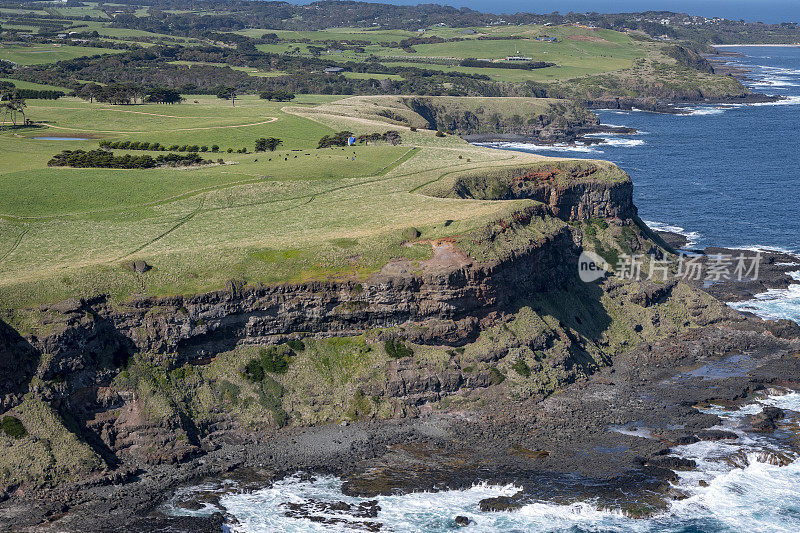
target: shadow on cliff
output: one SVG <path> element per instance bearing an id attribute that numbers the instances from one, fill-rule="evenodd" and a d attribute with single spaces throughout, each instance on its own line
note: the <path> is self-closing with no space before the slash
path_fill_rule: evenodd
<path id="1" fill-rule="evenodd" d="M 0 413 L 14 406 L 15 401 L 13 396 L 25 394 L 27 387 L 36 370 L 39 358 L 36 349 L 13 328 L 0 319 Z"/>
<path id="2" fill-rule="evenodd" d="M 560 328 L 569 340 L 569 348 L 572 363 L 584 369 L 588 375 L 599 362 L 587 350 L 587 343 L 599 345 L 604 332 L 612 325 L 612 319 L 602 304 L 603 290 L 597 283 L 584 283 L 576 277 L 565 285 L 555 290 L 532 294 L 514 301 L 513 308 L 518 311 L 523 307 L 529 307 L 542 317 L 550 316 L 558 320 Z"/>

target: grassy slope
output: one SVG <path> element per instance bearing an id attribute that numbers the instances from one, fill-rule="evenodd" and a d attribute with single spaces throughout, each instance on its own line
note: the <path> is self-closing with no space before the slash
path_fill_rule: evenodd
<path id="1" fill-rule="evenodd" d="M 402 247 L 402 229 L 416 225 L 426 238 L 463 233 L 485 223 L 510 207 L 497 202 L 433 198 L 409 191 L 455 170 L 538 161 L 538 156 L 473 147 L 454 137 L 436 138 L 431 131 L 402 131 L 404 144 L 396 147 L 384 145 L 317 151 L 315 142 L 324 134 L 345 128 L 358 133 L 381 132 L 398 127 L 372 118 L 352 118 L 316 112 L 302 102 L 329 102 L 332 98 L 300 95 L 291 107 L 294 115 L 280 110 L 280 104 L 244 97 L 236 106 L 212 97 L 191 97 L 188 103 L 175 106 L 109 106 L 72 100 L 30 101 L 29 118 L 49 121 L 69 130 L 41 129 L 0 133 L 0 149 L 12 157 L 0 174 L 3 188 L 14 192 L 0 200 L 0 307 L 11 308 L 103 291 L 124 299 L 135 293 L 166 294 L 219 289 L 229 278 L 268 282 L 291 281 L 345 274 L 365 277 L 393 257 L 426 258 L 428 246 Z M 287 146 L 274 154 L 219 154 L 233 164 L 188 170 L 85 170 L 48 168 L 45 161 L 63 148 L 95 148 L 96 141 L 38 141 L 29 136 L 64 134 L 110 138 L 251 148 L 257 136 L 283 137 Z M 123 264 L 134 258 L 143 258 L 156 268 L 144 275 L 130 273 Z M 271 116 L 280 120 L 255 126 L 227 127 L 264 121 Z M 146 131 L 150 134 L 104 133 L 100 131 Z M 202 130 L 171 131 L 182 127 Z"/>

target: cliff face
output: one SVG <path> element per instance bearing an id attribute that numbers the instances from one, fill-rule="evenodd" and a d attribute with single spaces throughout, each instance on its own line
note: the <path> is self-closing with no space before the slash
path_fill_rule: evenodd
<path id="1" fill-rule="evenodd" d="M 568 101 L 552 103 L 542 109 L 528 109 L 524 106 L 510 107 L 501 104 L 493 106 L 489 104 L 475 107 L 456 100 L 446 100 L 428 97 L 419 97 L 403 100 L 407 106 L 426 121 L 429 129 L 448 131 L 461 135 L 511 134 L 539 138 L 544 141 L 573 140 L 582 133 L 594 131 L 599 125 L 599 117 L 581 105 Z"/>
<path id="2" fill-rule="evenodd" d="M 437 183 L 423 190 L 428 195 L 442 197 L 498 200 L 531 199 L 542 203 L 549 214 L 565 221 L 584 221 L 593 218 L 605 218 L 623 220 L 634 219 L 637 215 L 637 209 L 633 202 L 633 186 L 629 177 L 617 169 L 618 175 L 608 175 L 609 169 L 595 163 L 576 163 L 564 164 L 543 163 L 530 168 L 481 172 L 454 177 L 448 182 Z"/>
<path id="3" fill-rule="evenodd" d="M 637 216 L 637 209 L 633 202 L 633 189 L 630 181 L 614 183 L 588 182 L 573 183 L 563 186 L 551 183 L 541 184 L 533 184 L 523 181 L 518 181 L 510 187 L 509 192 L 510 198 L 530 198 L 541 202 L 548 206 L 553 215 L 564 220 L 586 220 L 593 218 L 629 219 Z"/>
<path id="4" fill-rule="evenodd" d="M 1 393 L 8 395 L 25 380 L 9 377 L 29 375 L 39 354 L 47 354 L 46 360 L 38 364 L 38 377 L 47 380 L 99 364 L 108 370 L 121 366 L 135 352 L 167 353 L 175 365 L 193 361 L 242 345 L 274 344 L 293 337 L 358 335 L 367 330 L 415 325 L 414 340 L 425 343 L 459 345 L 475 337 L 482 319 L 504 308 L 521 291 L 536 293 L 562 288 L 574 275 L 574 262 L 579 252 L 568 229 L 564 226 L 510 257 L 477 264 L 448 242 L 434 243 L 434 258 L 420 264 L 395 261 L 364 282 L 338 281 L 244 287 L 232 281 L 226 290 L 199 295 L 139 299 L 116 305 L 102 297 L 86 300 L 70 300 L 29 312 L 38 326 L 24 338 L 3 323 L 2 336 L 6 365 L 16 365 L 20 371 L 6 371 Z M 630 182 L 575 182 L 567 185 L 531 180 L 516 180 L 506 189 L 505 198 L 530 198 L 544 203 L 548 213 L 564 220 L 580 221 L 592 218 L 629 219 L 636 215 Z"/>
<path id="5" fill-rule="evenodd" d="M 511 261 L 476 265 L 446 243 L 431 261 L 416 265 L 396 261 L 364 282 L 313 282 L 296 285 L 242 287 L 230 282 L 228 290 L 187 297 L 139 299 L 116 307 L 103 298 L 68 302 L 40 310 L 40 316 L 47 317 L 49 334 L 18 339 L 40 353 L 49 354 L 49 360 L 39 371 L 41 378 L 48 379 L 84 368 L 91 359 L 117 366 L 134 352 L 168 353 L 179 364 L 231 349 L 240 344 L 269 344 L 300 336 L 342 336 L 357 335 L 368 329 L 397 327 L 412 323 L 428 330 L 417 338 L 423 342 L 458 345 L 475 336 L 480 318 L 508 304 L 510 284 L 535 292 L 562 286 L 571 272 L 571 258 L 576 256 L 573 242 L 566 229 L 553 235 L 544 242 Z M 438 259 L 444 252 L 457 256 L 444 263 Z"/>
<path id="6" fill-rule="evenodd" d="M 583 241 L 581 228 L 592 225 L 592 241 L 616 242 L 634 230 L 630 181 L 570 179 L 551 170 L 549 179 L 516 179 L 506 183 L 505 197 L 541 200 L 460 238 L 432 242 L 433 256 L 424 262 L 393 261 L 365 281 L 343 280 L 272 286 L 243 286 L 233 280 L 225 290 L 201 295 L 138 299 L 119 304 L 102 297 L 66 301 L 37 309 L 22 310 L 15 316 L 23 334 L 0 322 L 0 408 L 41 431 L 32 437 L 47 440 L 32 412 L 58 430 L 64 443 L 80 437 L 83 460 L 74 462 L 68 452 L 52 457 L 47 445 L 37 452 L 38 464 L 54 463 L 64 472 L 83 472 L 90 457 L 94 475 L 118 466 L 181 462 L 202 452 L 210 435 L 287 424 L 314 424 L 334 421 L 412 416 L 429 406 L 478 396 L 490 388 L 517 399 L 549 394 L 564 384 L 584 378 L 609 361 L 610 353 L 637 341 L 639 335 L 663 335 L 696 319 L 686 315 L 687 305 L 707 306 L 691 294 L 680 294 L 681 308 L 657 309 L 672 298 L 673 284 L 657 302 L 635 300 L 635 289 L 617 288 L 609 297 L 632 302 L 654 317 L 643 321 L 656 330 L 642 332 L 641 317 L 627 317 L 627 306 L 605 308 L 603 289 L 576 281 L 576 263 Z M 0 477 L 0 487 L 59 483 L 36 470 L 10 468 L 13 477 Z M 14 442 L 11 455 L 23 452 L 30 436 Z M 601 170 L 581 167 L 570 171 L 597 174 Z M 647 246 L 640 234 L 638 243 L 627 240 L 625 246 Z M 604 337 L 616 319 L 613 337 Z M 598 216 L 611 221 L 597 225 Z"/>

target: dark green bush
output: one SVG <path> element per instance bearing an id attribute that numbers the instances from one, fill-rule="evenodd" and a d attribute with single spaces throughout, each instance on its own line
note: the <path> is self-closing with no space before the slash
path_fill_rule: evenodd
<path id="1" fill-rule="evenodd" d="M 251 380 L 257 382 L 263 381 L 268 373 L 273 373 L 282 374 L 287 372 L 289 367 L 290 353 L 285 349 L 280 351 L 277 347 L 271 347 L 259 349 L 259 357 L 252 359 L 246 364 L 245 371 L 245 375 Z"/>
<path id="2" fill-rule="evenodd" d="M 286 344 L 293 350 L 297 352 L 300 352 L 305 350 L 305 344 L 300 340 L 292 339 L 294 340 L 289 340 Z"/>
<path id="3" fill-rule="evenodd" d="M 21 421 L 15 417 L 11 416 L 4 416 L 0 425 L 4 433 L 8 436 L 16 439 L 21 438 L 27 435 L 27 431 Z"/>
<path id="4" fill-rule="evenodd" d="M 498 385 L 502 383 L 506 378 L 506 377 L 500 370 L 495 367 L 489 367 L 489 371 L 491 375 L 491 381 L 493 385 Z"/>
<path id="5" fill-rule="evenodd" d="M 389 339 L 385 341 L 384 346 L 386 352 L 390 357 L 398 359 L 406 357 L 410 357 L 414 355 L 413 349 L 405 345 L 401 340 Z"/>
<path id="6" fill-rule="evenodd" d="M 289 354 L 281 351 L 276 347 L 270 347 L 265 349 L 261 349 L 259 352 L 262 366 L 265 372 L 277 373 L 282 374 L 288 371 L 289 365 Z"/>
<path id="7" fill-rule="evenodd" d="M 511 368 L 516 371 L 520 375 L 526 378 L 530 377 L 531 371 L 529 367 L 523 359 L 519 357 L 514 363 Z"/>
<path id="8" fill-rule="evenodd" d="M 259 359 L 251 359 L 246 365 L 245 369 L 245 373 L 248 378 L 253 381 L 258 382 L 264 381 L 265 374 Z"/>

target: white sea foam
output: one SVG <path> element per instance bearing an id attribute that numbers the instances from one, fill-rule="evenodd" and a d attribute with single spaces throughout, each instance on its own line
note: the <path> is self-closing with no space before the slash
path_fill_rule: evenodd
<path id="1" fill-rule="evenodd" d="M 682 107 L 678 109 L 689 111 L 689 112 L 682 116 L 695 116 L 718 115 L 724 113 L 729 107 Z"/>
<path id="2" fill-rule="evenodd" d="M 632 147 L 641 146 L 646 144 L 644 140 L 638 139 L 628 139 L 608 138 L 604 138 L 603 145 L 606 145 L 620 147 Z"/>
<path id="3" fill-rule="evenodd" d="M 739 311 L 747 311 L 766 319 L 787 319 L 800 323 L 800 284 L 793 284 L 785 289 L 772 289 L 757 295 L 753 299 L 737 302 L 733 302 L 728 305 Z M 800 281 L 800 271 L 790 273 L 794 280 Z"/>
<path id="4" fill-rule="evenodd" d="M 661 231 L 675 233 L 686 237 L 688 241 L 687 245 L 696 245 L 700 237 L 700 232 L 688 231 L 682 227 L 654 221 L 644 220 L 645 224 L 651 229 L 655 231 Z"/>
<path id="5" fill-rule="evenodd" d="M 743 245 L 739 246 L 735 246 L 729 247 L 736 250 L 760 251 L 763 252 L 773 252 L 796 256 L 799 257 L 796 250 L 786 248 L 777 246 L 757 245 Z"/>
<path id="6" fill-rule="evenodd" d="M 578 143 L 571 144 L 561 143 L 550 145 L 516 142 L 484 142 L 480 143 L 473 143 L 479 146 L 484 146 L 492 148 L 498 148 L 533 152 L 544 151 L 567 152 L 594 153 L 602 154 L 604 152 L 593 147 Z"/>
<path id="7" fill-rule="evenodd" d="M 770 464 L 770 454 L 781 453 L 793 457 L 791 449 L 778 449 L 768 435 L 744 432 L 742 425 L 746 415 L 759 413 L 766 404 L 793 411 L 800 411 L 800 394 L 793 392 L 787 394 L 775 392 L 739 409 L 713 407 L 703 410 L 721 417 L 721 428 L 738 434 L 737 440 L 705 441 L 673 448 L 674 455 L 696 461 L 698 469 L 679 473 L 678 487 L 688 494 L 688 498 L 672 502 L 666 511 L 648 519 L 632 519 L 617 511 L 599 509 L 595 502 L 588 501 L 562 505 L 546 502 L 532 502 L 513 512 L 480 512 L 479 501 L 484 498 L 515 495 L 520 488 L 514 485 L 477 484 L 469 489 L 376 497 L 380 510 L 375 518 L 356 518 L 345 510 L 317 509 L 311 512 L 319 520 L 328 520 L 327 524 L 305 518 L 285 516 L 289 504 L 307 504 L 315 502 L 343 502 L 356 505 L 366 500 L 342 494 L 342 480 L 332 476 L 321 476 L 311 480 L 298 477 L 289 477 L 266 488 L 251 492 L 234 491 L 222 495 L 219 502 L 233 519 L 227 526 L 236 533 L 251 533 L 269 531 L 309 532 L 356 531 L 367 522 L 380 523 L 386 530 L 435 533 L 453 530 L 455 516 L 465 516 L 472 521 L 469 530 L 484 533 L 499 531 L 553 532 L 569 530 L 577 533 L 603 531 L 613 532 L 672 533 L 691 531 L 797 531 L 800 519 L 800 462 L 794 461 L 785 466 Z"/>
<path id="8" fill-rule="evenodd" d="M 748 104 L 746 105 L 753 106 L 768 106 L 791 105 L 796 105 L 800 104 L 800 96 L 789 96 L 774 102 L 761 102 Z"/>

